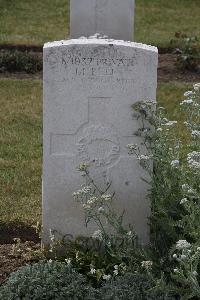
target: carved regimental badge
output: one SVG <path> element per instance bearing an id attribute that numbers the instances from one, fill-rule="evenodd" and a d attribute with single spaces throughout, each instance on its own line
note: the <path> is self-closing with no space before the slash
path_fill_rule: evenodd
<path id="1" fill-rule="evenodd" d="M 96 167 L 104 167 L 113 164 L 119 157 L 120 150 L 119 141 L 117 135 L 115 131 L 112 127 L 106 127 L 100 124 L 95 124 L 84 129 L 82 136 L 78 141 L 77 148 L 81 161 L 86 162 Z"/>

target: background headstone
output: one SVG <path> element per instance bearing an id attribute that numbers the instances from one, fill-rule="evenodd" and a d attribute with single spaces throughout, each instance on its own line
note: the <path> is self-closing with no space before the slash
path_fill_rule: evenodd
<path id="1" fill-rule="evenodd" d="M 148 233 L 147 218 L 150 212 L 149 202 L 146 198 L 147 192 L 147 187 L 141 177 L 145 175 L 136 158 L 128 155 L 127 144 L 134 143 L 141 144 L 141 139 L 133 134 L 139 127 L 137 119 L 133 119 L 131 105 L 136 102 L 148 99 L 155 100 L 157 83 L 157 48 L 136 43 L 98 39 L 79 39 L 44 44 L 44 152 L 43 175 L 43 217 L 44 243 L 49 242 L 49 229 L 56 230 L 62 234 L 83 235 L 92 234 L 95 229 L 92 225 L 86 229 L 84 225 L 84 216 L 81 206 L 73 200 L 72 194 L 80 188 L 83 179 L 77 169 L 78 165 L 82 162 L 90 162 L 92 173 L 100 184 L 103 177 L 106 182 L 112 182 L 112 189 L 116 194 L 115 206 L 120 215 L 125 210 L 124 220 L 126 225 L 132 224 L 142 242 L 146 243 L 148 239 Z"/>
<path id="2" fill-rule="evenodd" d="M 133 40 L 134 20 L 134 0 L 71 0 L 70 9 L 70 38 L 78 38 L 82 36 L 90 37 L 96 33 L 107 36 L 114 39 L 131 41 Z"/>

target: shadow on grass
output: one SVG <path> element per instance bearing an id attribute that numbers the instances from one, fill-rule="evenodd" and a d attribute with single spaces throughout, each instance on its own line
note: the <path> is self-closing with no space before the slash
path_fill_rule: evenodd
<path id="1" fill-rule="evenodd" d="M 28 241 L 32 241 L 36 243 L 41 241 L 40 240 L 39 236 L 35 229 L 30 225 L 20 222 L 12 222 L 8 223 L 0 222 L 0 244 L 12 244 L 14 238 L 20 238 L 22 242 Z"/>

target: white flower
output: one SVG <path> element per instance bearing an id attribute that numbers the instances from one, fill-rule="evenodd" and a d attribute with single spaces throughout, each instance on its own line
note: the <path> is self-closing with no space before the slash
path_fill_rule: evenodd
<path id="1" fill-rule="evenodd" d="M 187 161 L 190 167 L 196 169 L 200 169 L 200 152 L 194 151 L 192 152 L 187 155 Z"/>
<path id="2" fill-rule="evenodd" d="M 71 258 L 67 258 L 69 259 L 65 259 L 65 262 L 68 264 L 66 265 L 70 265 L 72 260 Z"/>
<path id="3" fill-rule="evenodd" d="M 85 171 L 89 168 L 89 164 L 87 163 L 80 163 L 79 167 L 78 165 L 78 170 L 81 171 Z"/>
<path id="4" fill-rule="evenodd" d="M 177 254 L 173 254 L 173 258 L 176 259 L 177 259 Z"/>
<path id="5" fill-rule="evenodd" d="M 193 92 L 191 91 L 186 91 L 184 94 L 185 98 L 186 97 L 193 95 Z"/>
<path id="6" fill-rule="evenodd" d="M 200 251 L 200 247 L 197 247 L 197 251 Z"/>
<path id="7" fill-rule="evenodd" d="M 152 267 L 153 263 L 152 261 L 142 261 L 141 264 L 142 267 L 146 269 L 150 269 Z"/>
<path id="8" fill-rule="evenodd" d="M 54 261 L 51 259 L 49 259 L 48 262 L 51 263 Z"/>
<path id="9" fill-rule="evenodd" d="M 98 230 L 94 232 L 92 236 L 93 239 L 96 239 L 102 241 L 103 239 L 103 235 L 101 230 Z"/>
<path id="10" fill-rule="evenodd" d="M 96 269 L 95 268 L 91 268 L 90 272 L 91 274 L 95 274 L 96 273 Z"/>
<path id="11" fill-rule="evenodd" d="M 180 256 L 181 260 L 184 260 L 188 257 L 186 255 L 182 255 Z"/>
<path id="12" fill-rule="evenodd" d="M 176 122 L 178 121 L 169 121 L 166 123 L 162 125 L 167 126 L 172 126 L 178 123 Z"/>
<path id="13" fill-rule="evenodd" d="M 163 118 L 162 121 L 162 122 L 167 123 L 168 121 L 168 119 L 167 118 Z"/>
<path id="14" fill-rule="evenodd" d="M 150 158 L 150 156 L 144 155 L 140 155 L 138 158 L 138 160 L 149 160 Z"/>
<path id="15" fill-rule="evenodd" d="M 199 138 L 200 136 L 200 131 L 196 130 L 193 130 L 191 134 L 193 138 Z"/>
<path id="16" fill-rule="evenodd" d="M 193 100 L 191 99 L 186 99 L 188 100 L 184 100 L 179 104 L 181 105 L 188 104 L 192 104 L 193 102 Z"/>
<path id="17" fill-rule="evenodd" d="M 85 186 L 84 188 L 83 186 L 82 192 L 86 194 L 90 192 L 91 190 L 91 186 Z"/>
<path id="18" fill-rule="evenodd" d="M 163 131 L 161 127 L 159 127 L 158 129 L 157 127 L 157 132 L 162 132 Z"/>
<path id="19" fill-rule="evenodd" d="M 127 232 L 127 236 L 132 236 L 132 231 L 128 231 L 130 232 Z"/>
<path id="20" fill-rule="evenodd" d="M 50 239 L 52 243 L 55 241 L 55 235 L 53 234 L 53 230 L 51 229 L 49 230 L 50 234 Z"/>
<path id="21" fill-rule="evenodd" d="M 119 273 L 118 270 L 114 270 L 113 272 L 116 277 Z"/>
<path id="22" fill-rule="evenodd" d="M 200 163 L 193 160 L 190 160 L 189 163 L 189 167 L 195 169 L 200 169 Z M 188 193 L 190 191 L 189 189 Z"/>
<path id="23" fill-rule="evenodd" d="M 194 84 L 193 87 L 195 91 L 199 91 L 200 89 L 200 83 L 196 83 L 198 84 Z"/>
<path id="24" fill-rule="evenodd" d="M 187 198 L 183 198 L 182 200 L 181 198 L 180 204 L 183 204 L 187 202 L 189 200 Z"/>
<path id="25" fill-rule="evenodd" d="M 173 167 L 177 167 L 179 164 L 179 160 L 174 160 L 172 161 L 171 162 L 171 166 Z"/>
<path id="26" fill-rule="evenodd" d="M 117 270 L 119 267 L 118 265 L 115 265 L 114 268 L 115 269 Z"/>
<path id="27" fill-rule="evenodd" d="M 188 194 L 194 194 L 195 192 L 195 190 L 191 189 L 189 189 L 188 192 Z"/>
<path id="28" fill-rule="evenodd" d="M 111 201 L 112 197 L 110 194 L 104 194 L 100 197 L 105 201 Z"/>
<path id="29" fill-rule="evenodd" d="M 107 281 L 111 279 L 111 275 L 110 274 L 108 275 L 104 274 L 102 278 Z"/>
<path id="30" fill-rule="evenodd" d="M 195 276 L 198 276 L 198 273 L 195 271 L 194 270 L 192 274 Z"/>
<path id="31" fill-rule="evenodd" d="M 177 273 L 180 271 L 178 269 L 174 269 L 174 272 Z"/>
<path id="32" fill-rule="evenodd" d="M 84 194 L 88 194 L 91 190 L 91 187 L 89 186 L 84 186 L 84 187 L 76 192 L 75 191 L 72 195 L 74 196 L 72 197 L 77 197 Z"/>
<path id="33" fill-rule="evenodd" d="M 187 249 L 191 247 L 191 244 L 185 240 L 181 240 L 177 241 L 176 245 L 176 249 L 180 250 L 185 249 Z"/>
<path id="34" fill-rule="evenodd" d="M 182 186 L 182 190 L 186 192 L 190 189 L 190 186 L 187 184 L 183 184 Z"/>
<path id="35" fill-rule="evenodd" d="M 87 204 L 83 204 L 83 206 L 82 204 L 83 208 L 87 210 L 87 209 L 91 209 L 91 206 Z"/>
<path id="36" fill-rule="evenodd" d="M 127 269 L 127 267 L 123 262 L 122 264 L 121 262 L 120 267 L 123 271 L 124 273 Z"/>
<path id="37" fill-rule="evenodd" d="M 137 144 L 128 144 L 127 147 L 131 152 L 135 152 L 133 151 L 137 150 L 138 146 Z"/>
<path id="38" fill-rule="evenodd" d="M 94 196 L 90 198 L 89 198 L 87 202 L 87 204 L 91 205 L 96 203 L 98 200 L 98 198 Z"/>
<path id="39" fill-rule="evenodd" d="M 99 207 L 98 210 L 99 213 L 102 213 L 106 210 L 102 207 Z"/>

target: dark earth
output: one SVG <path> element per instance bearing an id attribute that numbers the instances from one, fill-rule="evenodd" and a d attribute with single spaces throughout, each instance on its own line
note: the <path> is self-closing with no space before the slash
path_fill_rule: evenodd
<path id="1" fill-rule="evenodd" d="M 37 261 L 37 259 L 32 257 L 31 252 L 38 251 L 40 248 L 40 240 L 38 235 L 34 227 L 23 224 L 16 223 L 6 224 L 0 223 L 0 285 L 4 282 L 10 273 L 14 271 L 19 267 Z M 177 69 L 175 65 L 176 59 L 177 58 L 176 54 L 168 53 L 159 54 L 158 79 L 159 82 L 177 81 L 192 83 L 200 81 L 200 73 L 196 73 L 187 71 L 183 72 Z M 22 79 L 26 78 L 35 79 L 42 79 L 42 71 L 34 74 L 28 74 L 23 72 L 7 73 L 0 73 L 0 78 L 13 78 Z M 20 249 L 19 253 L 13 253 L 14 238 L 20 238 Z M 37 54 L 42 60 L 42 53 L 36 49 Z"/>
<path id="2" fill-rule="evenodd" d="M 192 83 L 200 81 L 200 73 L 188 71 L 182 71 L 178 69 L 175 65 L 177 57 L 177 55 L 176 54 L 168 53 L 159 54 L 158 78 L 159 83 L 160 82 L 176 81 L 187 82 L 192 82 Z M 32 74 L 28 74 L 24 72 L 15 72 L 9 73 L 11 72 L 0 73 L 0 78 L 6 78 L 29 79 L 27 78 L 34 79 L 42 79 L 42 72 L 43 71 Z M 34 54 L 38 56 L 38 58 L 42 60 L 42 52 L 38 52 Z"/>

